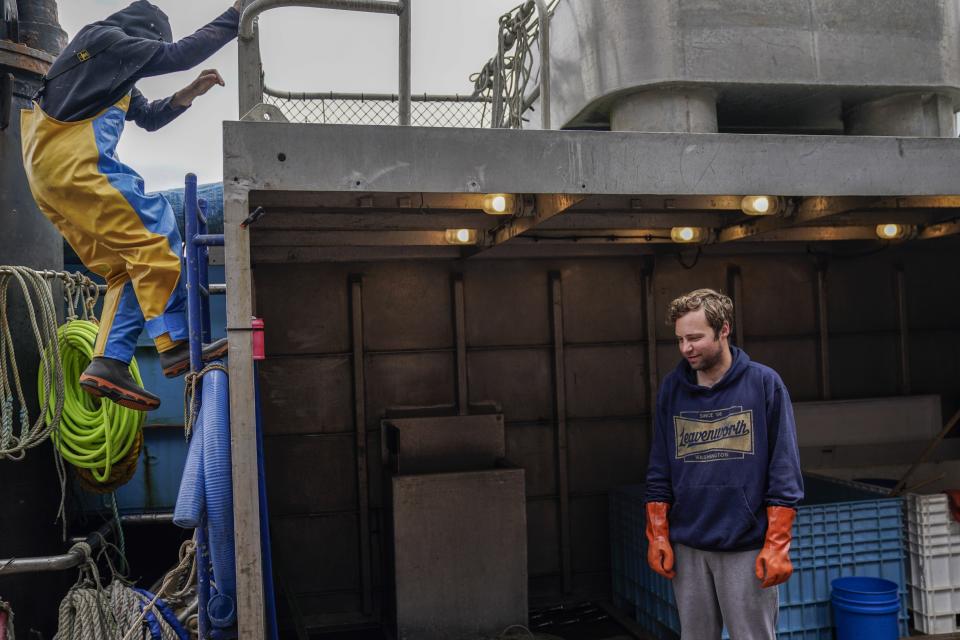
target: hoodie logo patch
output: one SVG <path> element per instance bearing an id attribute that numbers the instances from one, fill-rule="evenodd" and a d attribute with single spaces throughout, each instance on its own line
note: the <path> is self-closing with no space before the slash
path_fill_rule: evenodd
<path id="1" fill-rule="evenodd" d="M 754 455 L 754 436 L 752 411 L 736 407 L 721 410 L 684 412 L 674 418 L 676 449 L 676 458 L 685 462 L 709 462 L 721 460 L 743 459 L 745 455 Z"/>

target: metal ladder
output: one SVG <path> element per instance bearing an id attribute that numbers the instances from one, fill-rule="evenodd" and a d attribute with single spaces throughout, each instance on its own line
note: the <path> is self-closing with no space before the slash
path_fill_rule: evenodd
<path id="1" fill-rule="evenodd" d="M 197 374 L 203 369 L 202 354 L 203 344 L 211 342 L 210 300 L 211 288 L 209 281 L 209 247 L 225 245 L 224 234 L 210 234 L 206 216 L 208 203 L 198 197 L 198 185 L 196 174 L 187 174 L 185 179 L 184 202 L 184 267 L 186 274 L 188 332 L 191 374 Z M 265 602 L 267 611 L 267 637 L 273 640 L 279 638 L 274 600 L 269 526 L 263 469 L 263 457 L 259 405 L 259 391 L 257 387 L 257 446 L 262 552 Z M 198 567 L 198 626 L 200 640 L 230 638 L 236 637 L 236 630 L 211 630 L 207 616 L 207 607 L 210 596 L 210 559 L 205 520 L 196 531 Z M 197 383 L 196 393 L 202 392 L 202 377 Z"/>

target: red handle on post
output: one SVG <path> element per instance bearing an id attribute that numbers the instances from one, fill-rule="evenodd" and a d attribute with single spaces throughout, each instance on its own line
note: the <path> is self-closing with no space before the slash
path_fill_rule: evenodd
<path id="1" fill-rule="evenodd" d="M 265 343 L 264 328 L 265 324 L 262 318 L 253 317 L 251 320 L 252 350 L 252 358 L 256 361 L 265 359 Z"/>

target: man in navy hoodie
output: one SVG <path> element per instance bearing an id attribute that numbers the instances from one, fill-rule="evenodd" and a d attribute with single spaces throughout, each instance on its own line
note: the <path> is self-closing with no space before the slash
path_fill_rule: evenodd
<path id="1" fill-rule="evenodd" d="M 719 640 L 724 624 L 733 640 L 775 639 L 779 586 L 793 574 L 788 552 L 796 506 L 804 495 L 791 399 L 780 376 L 768 367 L 751 361 L 745 352 L 728 344 L 734 315 L 731 298 L 709 289 L 700 289 L 675 299 L 669 307 L 669 321 L 673 323 L 683 361 L 664 380 L 658 394 L 646 492 L 648 561 L 653 570 L 673 581 L 683 638 L 691 640 Z"/>

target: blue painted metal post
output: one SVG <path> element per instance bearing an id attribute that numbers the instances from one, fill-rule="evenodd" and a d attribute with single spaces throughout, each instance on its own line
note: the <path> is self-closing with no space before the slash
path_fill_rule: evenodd
<path id="1" fill-rule="evenodd" d="M 206 245 L 198 247 L 199 278 L 200 286 L 199 291 L 201 326 L 201 337 L 202 343 L 211 343 L 210 304 L 208 264 L 209 260 L 209 249 Z M 199 212 L 199 224 L 198 235 L 206 235 L 208 231 L 208 223 L 207 219 L 208 205 L 207 201 L 202 198 L 198 200 Z"/>
<path id="2" fill-rule="evenodd" d="M 198 219 L 199 213 L 197 193 L 197 177 L 193 174 L 187 174 L 185 182 L 184 205 L 185 235 L 185 255 L 187 283 L 188 331 L 190 354 L 190 370 L 195 373 L 202 369 L 201 351 L 202 347 L 201 334 L 201 314 L 199 288 L 200 282 L 200 274 L 197 247 L 194 240 L 198 233 Z M 198 630 L 200 640 L 207 640 L 209 633 L 209 622 L 207 616 L 207 607 L 210 595 L 210 561 L 207 543 L 205 516 L 196 531 L 197 545 Z M 195 393 L 201 393 L 202 379 L 198 384 Z"/>
<path id="3" fill-rule="evenodd" d="M 193 173 L 186 175 L 184 199 L 185 241 L 187 272 L 188 332 L 189 336 L 191 371 L 196 372 L 202 369 L 201 352 L 202 348 L 201 331 L 201 314 L 199 289 L 200 281 L 198 253 L 195 239 L 199 232 L 199 212 L 197 192 L 197 177 Z"/>

